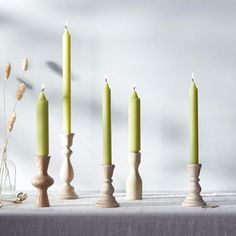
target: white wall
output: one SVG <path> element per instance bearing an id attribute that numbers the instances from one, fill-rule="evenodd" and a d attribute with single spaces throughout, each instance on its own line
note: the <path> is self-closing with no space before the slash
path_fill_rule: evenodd
<path id="1" fill-rule="evenodd" d="M 112 92 L 113 140 L 113 160 L 116 165 L 114 183 L 117 190 L 124 190 L 128 169 L 127 160 L 128 154 L 127 109 L 129 97 L 134 81 L 142 101 L 142 162 L 140 170 L 144 183 L 144 190 L 185 190 L 187 185 L 186 163 L 189 157 L 188 132 L 188 93 L 192 71 L 196 72 L 199 90 L 200 150 L 200 159 L 203 165 L 201 183 L 205 191 L 228 190 L 236 190 L 235 180 L 236 176 L 236 95 L 235 91 L 236 81 L 236 46 L 235 16 L 236 6 L 235 1 L 211 0 L 207 1 L 135 0 L 124 1 L 60 0 L 34 0 L 0 0 L 0 74 L 3 78 L 5 65 L 11 61 L 14 70 L 8 84 L 8 108 L 13 104 L 13 96 L 18 83 L 17 77 L 22 78 L 21 61 L 24 56 L 28 56 L 30 63 L 30 70 L 24 79 L 30 88 L 21 104 L 17 108 L 17 122 L 9 145 L 11 157 L 17 165 L 17 189 L 33 189 L 30 183 L 32 176 L 36 174 L 34 157 L 35 151 L 35 103 L 43 81 L 46 85 L 46 91 L 50 106 L 50 148 L 51 160 L 49 172 L 55 179 L 54 191 L 60 186 L 59 171 L 62 160 L 60 140 L 59 135 L 62 129 L 62 98 L 60 69 L 61 65 L 61 40 L 65 20 L 69 21 L 69 26 L 72 36 L 72 69 L 73 111 L 72 128 L 75 133 L 73 161 L 75 171 L 74 186 L 80 190 L 99 190 L 101 181 L 100 168 L 102 157 L 101 100 L 105 73 L 109 75 Z M 0 129 L 3 134 L 3 122 Z"/>

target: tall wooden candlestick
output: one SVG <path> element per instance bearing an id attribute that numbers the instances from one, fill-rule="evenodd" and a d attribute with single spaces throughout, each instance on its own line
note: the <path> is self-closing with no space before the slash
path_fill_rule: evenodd
<path id="1" fill-rule="evenodd" d="M 47 190 L 54 182 L 53 178 L 49 176 L 47 172 L 50 159 L 50 156 L 37 156 L 36 159 L 38 171 L 38 175 L 33 178 L 32 181 L 32 185 L 33 185 L 37 188 L 38 192 L 36 199 L 36 207 L 49 207 L 50 205 L 48 197 Z"/>
<path id="2" fill-rule="evenodd" d="M 127 179 L 126 186 L 126 198 L 129 200 L 141 200 L 142 198 L 142 180 L 138 170 L 141 160 L 141 153 L 139 152 L 137 153 L 130 153 L 129 155 L 129 159 L 130 171 L 129 175 Z"/>
<path id="3" fill-rule="evenodd" d="M 113 195 L 114 191 L 114 188 L 112 184 L 112 179 L 113 173 L 115 166 L 113 165 L 102 165 L 102 175 L 104 179 L 103 185 L 101 191 L 101 195 L 99 199 L 96 204 L 97 207 L 102 208 L 112 208 L 119 207 L 119 203 L 118 203 Z"/>
<path id="4" fill-rule="evenodd" d="M 72 165 L 70 160 L 72 153 L 73 153 L 71 149 L 70 149 L 73 143 L 73 140 L 74 134 L 64 135 L 63 133 L 61 136 L 61 141 L 64 148 L 63 150 L 64 158 L 61 168 L 60 172 L 60 176 L 63 183 L 63 185 L 59 194 L 60 198 L 63 199 L 76 199 L 79 197 L 78 196 L 74 190 L 74 187 L 69 183 L 73 180 L 74 176 L 74 173 Z"/>
<path id="5" fill-rule="evenodd" d="M 187 195 L 186 198 L 182 204 L 183 206 L 190 207 L 198 207 L 205 206 L 206 204 L 202 198 L 201 194 L 200 196 L 201 188 L 201 187 L 199 183 L 199 178 L 201 168 L 201 164 L 188 164 L 188 170 L 190 179 L 189 186 L 189 190 Z"/>

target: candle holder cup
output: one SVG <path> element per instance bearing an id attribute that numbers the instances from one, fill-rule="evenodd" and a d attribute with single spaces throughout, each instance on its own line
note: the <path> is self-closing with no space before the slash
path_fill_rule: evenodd
<path id="1" fill-rule="evenodd" d="M 101 191 L 101 196 L 99 200 L 97 201 L 96 206 L 99 208 L 114 208 L 119 207 L 119 203 L 118 203 L 113 195 L 114 191 L 114 188 L 112 184 L 112 179 L 113 173 L 115 166 L 113 165 L 102 165 L 102 175 L 104 179 L 103 185 Z"/>
<path id="2" fill-rule="evenodd" d="M 48 155 L 44 156 L 37 156 L 36 159 L 38 171 L 38 175 L 33 178 L 32 181 L 32 185 L 36 187 L 38 192 L 36 199 L 36 207 L 49 207 L 50 205 L 48 197 L 47 190 L 54 182 L 53 178 L 49 176 L 47 172 L 50 159 L 50 156 L 46 156 Z"/>
<path id="3" fill-rule="evenodd" d="M 61 134 L 61 140 L 64 150 L 63 148 L 64 159 L 61 168 L 60 173 L 60 177 L 63 183 L 63 185 L 59 194 L 59 197 L 62 199 L 76 199 L 79 197 L 78 196 L 74 190 L 74 187 L 69 183 L 73 180 L 74 176 L 74 173 L 72 165 L 70 160 L 72 153 L 73 153 L 71 149 L 70 149 L 73 143 L 73 140 L 74 134 L 72 133 L 68 135 Z"/>
<path id="4" fill-rule="evenodd" d="M 198 178 L 200 174 L 201 166 L 201 164 L 188 164 L 188 170 L 190 177 L 189 189 L 186 198 L 182 204 L 183 206 L 188 207 L 199 207 L 206 206 L 206 204 L 201 195 L 200 196 L 201 188 L 199 181 L 200 179 Z"/>
<path id="5" fill-rule="evenodd" d="M 141 154 L 140 152 L 134 153 L 136 152 L 133 152 L 129 153 L 129 161 L 130 171 L 129 175 L 127 179 L 126 186 L 126 198 L 129 200 L 141 200 L 142 198 L 142 180 L 138 170 L 141 160 Z"/>

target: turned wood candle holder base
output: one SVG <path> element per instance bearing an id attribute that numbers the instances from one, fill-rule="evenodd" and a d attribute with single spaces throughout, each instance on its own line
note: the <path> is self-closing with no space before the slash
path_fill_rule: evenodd
<path id="1" fill-rule="evenodd" d="M 50 156 L 37 156 L 36 159 L 38 171 L 38 175 L 36 176 L 32 179 L 32 185 L 36 187 L 38 192 L 36 199 L 36 207 L 49 207 L 50 205 L 48 197 L 47 190 L 54 182 L 53 178 L 49 176 L 47 172 L 50 159 Z"/>
<path id="2" fill-rule="evenodd" d="M 115 166 L 113 165 L 102 165 L 102 175 L 104 179 L 104 181 L 101 192 L 101 196 L 99 200 L 97 201 L 96 206 L 100 208 L 112 208 L 119 207 L 119 203 L 118 203 L 113 195 L 114 191 L 114 188 L 112 184 L 112 179 L 113 173 Z"/>
<path id="3" fill-rule="evenodd" d="M 142 198 L 142 180 L 139 173 L 138 168 L 140 164 L 141 160 L 141 154 L 140 152 L 136 153 L 135 152 L 131 152 L 130 154 L 129 152 L 129 161 L 130 171 L 129 175 L 127 179 L 126 186 L 126 199 L 131 200 L 141 200 Z"/>
<path id="4" fill-rule="evenodd" d="M 62 134 L 61 137 L 61 142 L 63 146 L 64 150 L 63 148 L 64 159 L 61 168 L 60 173 L 60 177 L 63 183 L 63 185 L 59 193 L 59 197 L 62 199 L 76 199 L 79 197 L 78 196 L 74 190 L 74 187 L 69 183 L 73 180 L 74 176 L 74 173 L 72 165 L 70 160 L 72 153 L 73 153 L 71 149 L 70 149 L 73 143 L 73 141 L 74 133 L 67 135 Z"/>
<path id="5" fill-rule="evenodd" d="M 65 199 L 63 200 L 70 199 L 78 199 L 79 197 L 76 193 L 73 186 L 69 185 L 66 185 L 62 187 L 59 194 L 60 199 Z"/>
<path id="6" fill-rule="evenodd" d="M 201 194 L 200 196 L 201 188 L 199 181 L 200 179 L 198 178 L 200 174 L 201 166 L 201 164 L 188 164 L 188 170 L 190 177 L 189 190 L 187 195 L 186 198 L 182 204 L 183 206 L 188 207 L 199 207 L 206 206 L 206 204 L 202 198 Z"/>

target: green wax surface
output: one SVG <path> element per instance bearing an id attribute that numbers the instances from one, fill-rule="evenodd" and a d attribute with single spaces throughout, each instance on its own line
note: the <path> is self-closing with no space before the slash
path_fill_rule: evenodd
<path id="1" fill-rule="evenodd" d="M 112 164 L 112 146 L 111 127 L 111 91 L 109 87 L 108 83 L 105 83 L 103 94 L 103 107 L 102 111 L 103 125 L 103 163 L 104 165 L 108 165 Z"/>
<path id="2" fill-rule="evenodd" d="M 71 43 L 70 34 L 67 28 L 66 27 L 63 36 L 63 133 L 67 135 L 71 133 Z"/>
<path id="3" fill-rule="evenodd" d="M 140 150 L 140 138 L 141 140 L 140 133 L 140 100 L 138 96 L 136 91 L 134 90 L 131 95 L 129 102 L 129 113 L 128 111 L 129 117 L 129 152 L 139 152 Z"/>
<path id="4" fill-rule="evenodd" d="M 49 124 L 48 117 L 48 102 L 45 96 L 44 92 L 41 92 L 38 99 L 36 103 L 36 141 L 37 139 L 36 148 L 36 154 L 39 156 L 47 156 L 49 153 L 49 127 L 48 122 Z"/>
<path id="5" fill-rule="evenodd" d="M 190 164 L 198 164 L 198 90 L 195 83 L 193 82 L 192 81 L 191 87 L 189 91 L 190 111 L 190 122 L 189 120 L 190 128 Z"/>

